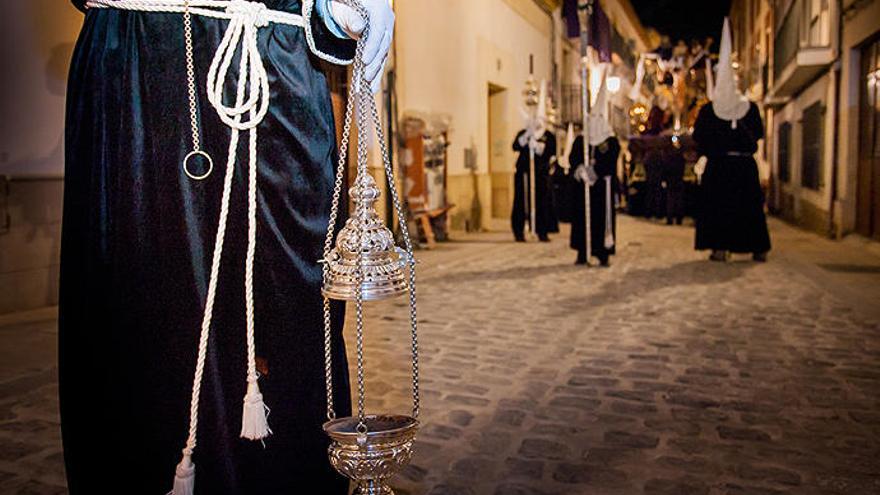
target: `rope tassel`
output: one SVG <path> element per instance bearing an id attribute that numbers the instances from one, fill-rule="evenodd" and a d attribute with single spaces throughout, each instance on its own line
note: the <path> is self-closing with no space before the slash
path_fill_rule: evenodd
<path id="1" fill-rule="evenodd" d="M 195 470 L 195 466 L 192 462 L 191 455 L 185 453 L 181 461 L 176 468 L 176 474 L 174 479 L 173 488 L 171 495 L 194 495 Z"/>
<path id="2" fill-rule="evenodd" d="M 245 395 L 244 402 L 242 422 L 241 437 L 250 440 L 260 440 L 269 436 L 272 432 L 268 425 L 267 419 L 269 410 L 265 404 L 257 382 L 249 382 L 247 394 Z"/>

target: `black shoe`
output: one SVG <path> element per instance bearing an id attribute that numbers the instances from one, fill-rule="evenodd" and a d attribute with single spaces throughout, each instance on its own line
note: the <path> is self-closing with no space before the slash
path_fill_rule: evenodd
<path id="1" fill-rule="evenodd" d="M 602 267 L 610 267 L 610 258 L 607 256 L 599 258 L 601 268 Z"/>
<path id="2" fill-rule="evenodd" d="M 721 250 L 713 250 L 709 258 L 710 261 L 721 262 L 727 262 L 727 251 Z"/>
<path id="3" fill-rule="evenodd" d="M 753 261 L 762 263 L 767 262 L 767 252 L 756 252 L 758 253 L 753 253 L 752 257 Z"/>
<path id="4" fill-rule="evenodd" d="M 551 242 L 550 238 L 546 235 L 548 234 L 539 234 L 539 241 L 542 242 Z"/>
<path id="5" fill-rule="evenodd" d="M 515 235 L 515 242 L 526 242 L 524 235 Z"/>
<path id="6" fill-rule="evenodd" d="M 575 265 L 587 265 L 588 262 L 585 254 L 579 253 L 575 262 Z"/>
<path id="7" fill-rule="evenodd" d="M 682 225 L 683 223 L 683 219 L 682 217 L 678 217 L 676 220 L 676 225 Z"/>
<path id="8" fill-rule="evenodd" d="M 666 223 L 666 225 L 673 225 L 673 219 L 671 218 L 667 218 Z"/>

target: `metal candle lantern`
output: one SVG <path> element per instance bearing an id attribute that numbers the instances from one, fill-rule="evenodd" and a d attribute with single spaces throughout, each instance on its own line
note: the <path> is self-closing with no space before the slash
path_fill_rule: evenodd
<path id="1" fill-rule="evenodd" d="M 358 42 L 353 71 L 351 90 L 346 110 L 340 155 L 336 173 L 330 220 L 324 248 L 323 273 L 325 352 L 328 421 L 323 426 L 331 441 L 329 452 L 330 462 L 336 470 L 356 482 L 355 495 L 394 495 L 387 481 L 410 461 L 413 451 L 413 444 L 419 425 L 419 394 L 415 259 L 403 208 L 393 180 L 393 173 L 376 104 L 364 75 L 363 47 L 367 34 L 366 30 Z M 363 302 L 398 296 L 408 292 L 409 296 L 412 366 L 412 415 L 367 415 L 365 409 L 364 330 Z M 357 375 L 357 416 L 336 418 L 333 402 L 330 299 L 354 302 L 356 319 Z M 391 232 L 381 221 L 374 207 L 381 193 L 367 170 L 367 146 L 370 121 L 375 129 L 390 194 L 395 208 L 405 249 L 397 247 Z M 353 113 L 357 121 L 357 173 L 350 192 L 356 208 L 334 240 L 335 228 L 339 213 L 343 180 L 349 147 Z M 365 10 L 357 1 L 349 0 L 349 4 L 367 18 Z"/>
<path id="2" fill-rule="evenodd" d="M 537 132 L 539 126 L 538 123 L 537 108 L 539 103 L 539 92 L 537 84 L 533 76 L 533 55 L 530 55 L 530 74 L 523 92 L 525 99 L 525 103 L 528 109 L 529 123 L 528 122 L 529 130 L 533 133 Z M 530 138 L 529 147 L 529 174 L 527 186 L 524 190 L 528 195 L 528 201 L 523 203 L 528 205 L 529 213 L 529 224 L 530 234 L 534 235 L 536 228 L 535 165 L 535 151 Z M 537 140 L 540 136 L 533 136 Z"/>

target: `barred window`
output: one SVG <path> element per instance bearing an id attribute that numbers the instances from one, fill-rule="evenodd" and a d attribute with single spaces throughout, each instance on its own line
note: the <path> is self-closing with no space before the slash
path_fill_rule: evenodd
<path id="1" fill-rule="evenodd" d="M 779 128 L 779 132 L 777 156 L 778 174 L 780 181 L 786 183 L 790 182 L 791 176 L 790 162 L 791 158 L 791 142 L 792 126 L 790 122 L 783 122 Z"/>
<path id="2" fill-rule="evenodd" d="M 802 137 L 802 148 L 803 152 L 801 182 L 802 186 L 819 191 L 823 184 L 823 167 L 824 117 L 825 109 L 821 102 L 816 102 L 805 109 L 803 113 L 802 126 L 803 130 Z"/>

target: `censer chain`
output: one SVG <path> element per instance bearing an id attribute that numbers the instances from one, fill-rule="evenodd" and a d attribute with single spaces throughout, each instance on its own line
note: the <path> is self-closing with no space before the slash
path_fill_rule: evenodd
<path id="1" fill-rule="evenodd" d="M 325 283 L 329 276 L 329 259 L 331 255 L 336 223 L 338 219 L 344 175 L 350 144 L 351 128 L 353 117 L 357 120 L 358 135 L 357 152 L 357 175 L 367 174 L 367 146 L 370 121 L 374 124 L 388 186 L 404 240 L 407 255 L 411 333 L 413 406 L 413 417 L 418 418 L 420 410 L 419 379 L 419 357 L 418 353 L 415 260 L 404 209 L 393 180 L 393 172 L 376 104 L 364 75 L 365 67 L 362 58 L 364 41 L 368 36 L 368 25 L 357 44 L 352 79 L 352 86 L 346 108 L 340 153 L 337 167 L 327 236 L 324 244 L 323 276 Z M 364 327 L 363 306 L 363 285 L 364 279 L 362 257 L 357 257 L 355 270 L 356 298 L 356 345 L 357 349 L 358 417 L 357 431 L 361 434 L 367 434 L 365 406 Z M 327 393 L 328 419 L 336 418 L 333 403 L 331 310 L 329 299 L 324 297 L 325 367 Z M 360 205 L 353 218 L 356 225 L 356 245 L 361 246 L 365 216 L 364 205 Z M 345 2 L 353 7 L 366 19 L 367 11 L 355 0 L 349 0 Z"/>
<path id="2" fill-rule="evenodd" d="M 336 224 L 339 218 L 339 211 L 349 151 L 353 112 L 355 105 L 355 98 L 350 94 L 346 104 L 346 109 L 343 121 L 343 130 L 338 158 L 327 234 L 325 240 L 322 263 L 323 283 L 327 284 L 329 276 L 329 260 L 333 246 Z M 327 416 L 330 421 L 336 418 L 334 407 L 333 388 L 331 304 L 329 298 L 325 296 L 323 307 L 324 319 L 325 375 L 327 399 Z M 358 43 L 355 57 L 356 65 L 362 54 L 362 44 Z"/>
<path id="3" fill-rule="evenodd" d="M 412 374 L 413 418 L 418 419 L 420 410 L 419 375 L 419 352 L 417 326 L 418 328 L 416 286 L 416 263 L 405 212 L 393 179 L 393 171 L 378 111 L 375 100 L 371 98 L 370 103 L 371 112 L 377 135 L 388 185 L 406 249 L 408 266 L 409 286 L 409 299 L 411 334 Z"/>
<path id="4" fill-rule="evenodd" d="M 329 259 L 333 245 L 335 228 L 339 217 L 339 211 L 348 153 L 350 146 L 350 137 L 354 104 L 354 98 L 349 96 L 346 106 L 346 110 L 343 122 L 343 130 L 336 172 L 328 230 L 324 246 L 324 257 L 322 265 L 323 281 L 326 285 L 329 277 Z M 324 318 L 325 374 L 327 394 L 327 418 L 333 420 L 336 416 L 334 408 L 332 365 L 332 339 L 331 306 L 329 298 L 325 296 L 323 306 Z"/>
<path id="5" fill-rule="evenodd" d="M 361 201 L 355 214 L 357 225 L 356 245 L 359 251 L 356 261 L 355 277 L 356 293 L 356 340 L 357 352 L 358 420 L 357 431 L 364 436 L 368 430 L 366 423 L 365 400 L 364 327 L 363 314 L 363 284 L 364 280 L 363 265 L 363 239 L 367 204 Z M 359 85 L 357 98 L 361 99 L 357 109 L 358 136 L 357 169 L 358 177 L 364 176 L 368 173 L 367 168 L 368 149 L 367 151 L 368 130 L 366 108 L 367 101 L 370 97 L 370 91 L 364 75 L 365 71 L 364 65 L 361 60 L 354 68 L 355 72 L 355 84 Z M 369 24 L 357 44 L 362 47 L 368 34 Z M 360 4 L 356 2 L 359 12 L 367 19 L 366 12 Z"/>

